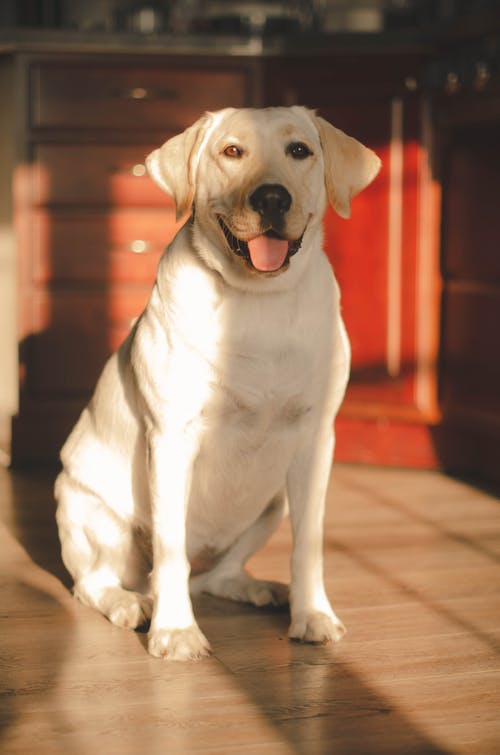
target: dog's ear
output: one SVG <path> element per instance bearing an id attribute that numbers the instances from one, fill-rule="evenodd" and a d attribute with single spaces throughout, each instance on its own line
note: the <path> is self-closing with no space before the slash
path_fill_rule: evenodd
<path id="1" fill-rule="evenodd" d="M 153 151 L 146 159 L 146 165 L 151 178 L 167 193 L 174 199 L 176 206 L 176 216 L 178 220 L 191 208 L 195 192 L 196 170 L 204 138 L 211 115 L 207 113 L 182 133 L 170 139 L 159 148 Z"/>
<path id="2" fill-rule="evenodd" d="M 350 200 L 371 183 L 380 170 L 381 162 L 378 156 L 371 150 L 318 116 L 313 116 L 319 132 L 324 157 L 325 169 L 325 180 L 329 202 L 339 215 L 344 218 L 350 218 Z"/>

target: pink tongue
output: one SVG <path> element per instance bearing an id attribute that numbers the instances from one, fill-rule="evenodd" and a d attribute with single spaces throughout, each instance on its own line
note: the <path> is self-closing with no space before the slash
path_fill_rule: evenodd
<path id="1" fill-rule="evenodd" d="M 288 241 L 286 240 L 261 235 L 247 242 L 252 263 L 257 270 L 265 272 L 277 271 L 284 264 L 288 251 Z"/>

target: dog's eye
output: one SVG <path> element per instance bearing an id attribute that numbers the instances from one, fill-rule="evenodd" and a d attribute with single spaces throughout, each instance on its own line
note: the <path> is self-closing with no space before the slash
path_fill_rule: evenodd
<path id="1" fill-rule="evenodd" d="M 243 154 L 243 150 L 239 147 L 235 145 L 227 145 L 223 151 L 223 153 L 226 157 L 240 159 Z"/>
<path id="2" fill-rule="evenodd" d="M 305 159 L 313 154 L 307 145 L 301 142 L 289 144 L 286 150 L 287 154 L 291 155 L 294 159 L 301 160 Z"/>

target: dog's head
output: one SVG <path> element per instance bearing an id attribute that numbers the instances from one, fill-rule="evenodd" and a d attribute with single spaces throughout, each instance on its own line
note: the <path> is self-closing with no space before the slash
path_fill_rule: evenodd
<path id="1" fill-rule="evenodd" d="M 319 230 L 327 199 L 341 217 L 350 217 L 350 200 L 373 180 L 380 168 L 380 160 L 373 152 L 304 107 L 277 108 L 229 110 L 206 114 L 183 133 L 169 140 L 147 158 L 147 164 L 151 177 L 175 200 L 178 218 L 194 205 L 196 218 L 195 228 L 201 229 L 205 247 L 199 250 L 209 264 L 223 272 L 228 269 L 240 275 L 274 276 L 287 270 L 293 256 L 312 246 L 307 239 Z"/>

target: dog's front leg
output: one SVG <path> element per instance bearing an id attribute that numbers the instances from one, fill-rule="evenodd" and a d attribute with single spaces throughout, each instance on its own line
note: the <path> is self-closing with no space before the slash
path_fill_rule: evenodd
<path id="1" fill-rule="evenodd" d="M 334 443 L 334 433 L 328 428 L 302 445 L 290 469 L 287 480 L 288 494 L 293 536 L 290 601 L 291 614 L 290 639 L 321 644 L 341 638 L 345 631 L 343 624 L 336 616 L 332 609 L 324 588 L 323 563 L 323 523 L 326 492 L 331 466 Z"/>
<path id="2" fill-rule="evenodd" d="M 156 657 L 163 657 L 173 660 L 185 660 L 196 659 L 209 654 L 210 650 L 209 644 L 194 619 L 188 588 L 190 568 L 186 555 L 186 515 L 195 450 L 190 434 L 170 432 L 167 437 L 151 434 L 149 449 L 150 481 L 153 527 L 153 570 L 151 575 L 154 601 L 154 608 L 149 638 L 149 652 Z"/>

